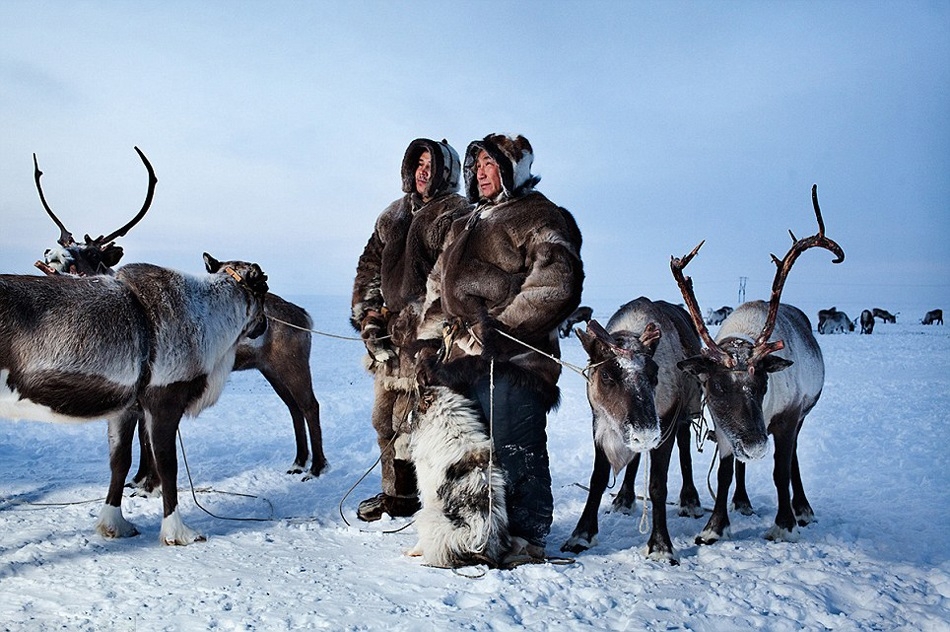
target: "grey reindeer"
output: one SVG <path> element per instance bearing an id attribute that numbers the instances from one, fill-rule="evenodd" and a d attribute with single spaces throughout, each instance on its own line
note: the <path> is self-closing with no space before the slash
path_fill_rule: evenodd
<path id="1" fill-rule="evenodd" d="M 589 321 L 586 333 L 578 328 L 576 333 L 589 356 L 588 399 L 592 410 L 595 457 L 588 498 L 578 523 L 562 550 L 577 553 L 595 545 L 598 531 L 597 511 L 612 468 L 615 473 L 626 466 L 623 483 L 614 503 L 614 509 L 630 509 L 634 498 L 634 481 L 641 453 L 650 452 L 649 495 L 653 510 L 652 532 L 647 547 L 648 558 L 677 563 L 666 520 L 667 479 L 673 444 L 678 444 L 683 483 L 680 496 L 680 515 L 698 517 L 704 514 L 693 482 L 690 450 L 691 418 L 700 415 L 700 382 L 693 376 L 678 369 L 677 362 L 700 352 L 700 342 L 687 313 L 676 305 L 641 297 L 622 306 L 610 319 L 605 330 L 596 320 Z"/>
<path id="2" fill-rule="evenodd" d="M 238 344 L 233 367 L 234 371 L 256 369 L 262 374 L 289 410 L 293 424 L 296 452 L 288 473 L 297 474 L 305 472 L 309 460 L 310 466 L 303 480 L 318 477 L 328 465 L 323 449 L 319 403 L 313 391 L 310 364 L 312 319 L 303 308 L 268 291 L 264 301 L 264 310 L 270 325 L 262 336 L 254 339 L 244 338 Z M 113 268 L 123 256 L 123 249 L 113 240 L 123 236 L 143 218 L 151 204 L 157 179 L 150 163 L 142 151 L 135 147 L 149 174 L 149 187 L 143 208 L 127 224 L 108 235 L 92 239 L 87 233 L 83 243 L 78 243 L 51 209 L 45 198 L 40 182 L 41 172 L 34 154 L 35 182 L 43 208 L 61 231 L 57 247 L 45 251 L 45 262 L 37 262 L 36 266 L 48 274 L 67 274 L 75 276 L 113 275 Z M 142 459 L 131 483 L 147 495 L 157 492 L 159 483 L 149 458 L 150 451 L 145 443 L 147 434 L 139 432 Z M 209 256 L 205 261 L 208 273 L 218 272 L 234 262 L 221 262 Z"/>
<path id="3" fill-rule="evenodd" d="M 792 541 L 798 539 L 797 525 L 808 525 L 815 517 L 804 491 L 797 453 L 799 432 L 806 417 L 818 401 L 824 385 L 824 366 L 822 354 L 807 317 L 799 308 L 779 302 L 787 276 L 799 255 L 810 248 L 823 247 L 836 255 L 835 264 L 844 261 L 844 253 L 839 245 L 824 235 L 824 226 L 814 185 L 812 198 L 819 229 L 816 235 L 798 241 L 792 233 L 793 245 L 783 259 L 772 258 L 777 267 L 769 302 L 753 301 L 739 306 L 722 324 L 714 341 L 703 321 L 690 278 L 684 276 L 683 270 L 696 254 L 703 242 L 685 257 L 671 259 L 671 269 L 683 296 L 694 324 L 705 346 L 702 352 L 679 363 L 680 368 L 699 377 L 714 424 L 720 458 L 715 506 L 706 527 L 696 539 L 697 544 L 712 544 L 727 535 L 730 527 L 727 501 L 734 470 L 736 477 L 735 507 L 742 513 L 753 512 L 745 487 L 745 461 L 764 458 L 768 451 L 770 434 L 774 439 L 775 449 L 773 476 L 778 498 L 776 520 L 765 536 L 769 540 Z M 794 496 L 789 493 L 790 482 Z"/>
<path id="4" fill-rule="evenodd" d="M 0 417 L 58 422 L 108 420 L 111 480 L 96 528 L 105 537 L 130 537 L 139 531 L 121 515 L 122 492 L 132 459 L 132 445 L 136 422 L 140 419 L 163 491 L 163 518 L 160 535 L 162 543 L 184 545 L 204 538 L 183 523 L 178 511 L 176 434 L 183 415 L 194 416 L 217 401 L 234 363 L 239 338 L 257 338 L 265 332 L 264 297 L 267 290 L 266 276 L 256 263 L 235 262 L 222 272 L 193 276 L 149 264 L 132 264 L 119 268 L 114 275 L 79 278 L 60 276 L 0 275 Z"/>

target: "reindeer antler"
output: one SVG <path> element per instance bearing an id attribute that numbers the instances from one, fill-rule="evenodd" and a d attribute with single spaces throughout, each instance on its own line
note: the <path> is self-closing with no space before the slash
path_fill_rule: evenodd
<path id="1" fill-rule="evenodd" d="M 133 147 L 143 162 L 148 172 L 149 178 L 148 190 L 145 201 L 141 209 L 133 219 L 121 228 L 106 236 L 101 236 L 94 240 L 86 237 L 87 244 L 97 245 L 102 250 L 117 237 L 123 236 L 142 219 L 151 205 L 157 180 L 152 166 L 142 151 L 137 147 Z M 47 202 L 40 183 L 40 179 L 43 174 L 39 169 L 36 154 L 33 154 L 35 171 L 34 178 L 42 205 L 48 214 L 61 231 L 61 235 L 57 242 L 64 247 L 76 245 L 74 238 L 52 211 Z"/>
<path id="2" fill-rule="evenodd" d="M 57 242 L 65 248 L 75 244 L 76 243 L 71 233 L 66 229 L 64 225 L 53 212 L 49 206 L 46 200 L 41 186 L 40 179 L 43 174 L 39 168 L 36 153 L 33 154 L 34 166 L 34 177 L 35 183 L 42 205 L 48 214 L 61 231 L 61 235 Z"/>
<path id="3" fill-rule="evenodd" d="M 691 277 L 684 276 L 683 271 L 704 244 L 704 239 L 688 254 L 681 258 L 671 257 L 671 270 L 683 296 L 695 328 L 706 346 L 706 354 L 730 368 L 734 366 L 735 362 L 732 357 L 718 346 L 710 334 L 702 316 L 694 291 Z"/>
<path id="4" fill-rule="evenodd" d="M 767 342 L 774 329 L 781 296 L 787 276 L 797 258 L 806 250 L 817 247 L 827 249 L 837 256 L 832 263 L 840 263 L 844 261 L 845 255 L 843 249 L 835 242 L 824 235 L 825 229 L 817 197 L 817 183 L 812 186 L 812 199 L 818 225 L 818 231 L 816 235 L 798 240 L 793 233 L 789 231 L 793 243 L 787 254 L 780 261 L 773 253 L 771 257 L 777 268 L 776 273 L 772 286 L 766 323 L 755 342 L 753 361 L 784 347 L 783 341 Z"/>
<path id="5" fill-rule="evenodd" d="M 98 240 L 102 244 L 106 244 L 118 237 L 123 236 L 142 219 L 151 205 L 157 180 L 152 166 L 142 151 L 136 145 L 134 149 L 138 154 L 143 162 L 148 172 L 149 178 L 148 190 L 145 201 L 141 209 L 133 219 L 121 228 L 115 231 L 106 237 L 103 237 Z"/>

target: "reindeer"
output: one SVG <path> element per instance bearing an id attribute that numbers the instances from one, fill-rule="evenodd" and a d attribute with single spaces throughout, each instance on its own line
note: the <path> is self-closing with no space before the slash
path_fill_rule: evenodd
<path id="1" fill-rule="evenodd" d="M 700 341 L 683 308 L 667 303 L 641 297 L 624 305 L 612 316 L 605 329 L 595 320 L 589 321 L 586 333 L 578 328 L 576 333 L 589 356 L 590 371 L 587 392 L 593 415 L 595 458 L 587 502 L 575 529 L 561 550 L 577 553 L 595 545 L 598 531 L 597 511 L 608 481 L 610 468 L 616 472 L 627 466 L 621 490 L 614 502 L 614 508 L 630 508 L 634 498 L 633 485 L 641 452 L 650 451 L 649 493 L 653 511 L 653 528 L 646 551 L 651 559 L 676 562 L 666 520 L 667 481 L 669 464 L 674 441 L 678 443 L 683 482 L 680 498 L 680 515 L 699 517 L 702 513 L 698 493 L 693 483 L 690 453 L 690 419 L 701 412 L 699 380 L 677 368 L 676 363 L 701 351 Z"/>
<path id="2" fill-rule="evenodd" d="M 870 310 L 864 309 L 860 316 L 861 334 L 872 334 L 875 322 L 873 313 Z"/>
<path id="3" fill-rule="evenodd" d="M 271 293 L 266 293 L 264 311 L 271 324 L 261 338 L 241 340 L 236 353 L 233 371 L 253 369 L 259 370 L 290 411 L 295 434 L 296 456 L 287 473 L 298 474 L 305 471 L 311 454 L 311 465 L 303 480 L 319 476 L 328 465 L 323 451 L 319 404 L 313 392 L 310 363 L 312 320 L 304 309 Z M 113 275 L 113 268 L 123 256 L 123 249 L 113 241 L 123 236 L 143 218 L 151 204 L 157 179 L 151 165 L 139 148 L 135 147 L 149 174 L 149 186 L 144 206 L 131 221 L 111 234 L 93 239 L 87 234 L 83 244 L 78 243 L 51 209 L 46 200 L 40 183 L 41 173 L 34 153 L 35 183 L 44 209 L 61 231 L 58 248 L 46 250 L 44 262 L 37 262 L 36 266 L 48 274 L 66 273 L 76 276 Z M 142 458 L 139 468 L 132 481 L 132 485 L 151 495 L 157 488 L 157 480 L 150 466 L 146 433 L 139 432 Z M 206 261 L 207 272 L 215 273 L 236 262 L 221 262 L 209 257 Z M 310 451 L 307 444 L 308 430 L 310 438 Z"/>
<path id="4" fill-rule="evenodd" d="M 217 401 L 232 367 L 239 337 L 258 338 L 267 328 L 263 304 L 267 289 L 266 276 L 257 264 L 236 262 L 222 271 L 197 277 L 149 264 L 132 264 L 120 267 L 114 276 L 89 277 L 0 275 L 0 416 L 59 422 L 108 420 L 111 480 L 96 530 L 107 538 L 136 536 L 137 528 L 123 517 L 121 508 L 122 490 L 131 465 L 133 435 L 137 419 L 141 419 L 163 491 L 164 510 L 160 538 L 164 544 L 188 544 L 205 538 L 183 524 L 178 511 L 176 435 L 182 415 L 194 416 Z"/>
<path id="5" fill-rule="evenodd" d="M 592 316 L 592 308 L 585 306 L 580 306 L 567 318 L 558 326 L 559 338 L 565 338 L 569 337 L 574 325 L 580 322 L 589 322 Z"/>
<path id="6" fill-rule="evenodd" d="M 921 321 L 921 324 L 928 325 L 934 324 L 938 324 L 943 325 L 942 309 L 936 309 L 928 312 L 925 316 Z"/>
<path id="7" fill-rule="evenodd" d="M 845 333 L 854 331 L 855 327 L 855 323 L 851 320 L 845 312 L 837 310 L 834 306 L 827 310 L 819 310 L 817 330 L 819 334 L 830 334 Z"/>
<path id="8" fill-rule="evenodd" d="M 720 325 L 732 312 L 734 308 L 727 306 L 722 306 L 722 307 L 714 311 L 710 308 L 707 313 L 705 321 L 707 325 Z"/>
<path id="9" fill-rule="evenodd" d="M 737 486 L 734 502 L 738 508 L 751 510 L 744 483 L 745 461 L 764 457 L 768 450 L 768 434 L 775 438 L 775 451 L 773 477 L 778 495 L 778 508 L 774 524 L 765 535 L 768 540 L 791 541 L 797 538 L 797 525 L 805 526 L 815 518 L 804 492 L 797 454 L 797 439 L 804 419 L 818 401 L 824 383 L 824 365 L 821 352 L 806 315 L 797 308 L 780 302 L 783 287 L 791 267 L 802 252 L 815 247 L 827 249 L 836 255 L 835 264 L 844 261 L 844 252 L 838 244 L 826 238 L 815 185 L 812 198 L 819 229 L 816 235 L 798 241 L 792 233 L 793 245 L 782 260 L 772 256 L 777 268 L 769 302 L 754 301 L 743 304 L 724 322 L 714 341 L 704 325 L 690 278 L 684 277 L 683 269 L 697 253 L 704 241 L 683 258 L 671 258 L 671 268 L 705 348 L 702 353 L 680 362 L 678 366 L 700 378 L 715 428 L 720 456 L 717 493 L 712 516 L 696 540 L 696 544 L 712 544 L 729 533 L 727 500 L 735 463 Z M 789 481 L 795 496 L 789 494 Z"/>
<path id="10" fill-rule="evenodd" d="M 876 318 L 880 318 L 882 322 L 892 324 L 896 324 L 896 318 L 899 312 L 892 314 L 886 310 L 879 308 L 873 308 L 873 316 Z"/>

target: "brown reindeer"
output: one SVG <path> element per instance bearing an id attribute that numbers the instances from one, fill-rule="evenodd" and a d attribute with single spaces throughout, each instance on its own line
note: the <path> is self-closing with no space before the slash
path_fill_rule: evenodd
<path id="1" fill-rule="evenodd" d="M 929 325 L 934 324 L 938 324 L 943 325 L 942 309 L 936 309 L 928 312 L 922 320 L 921 319 L 921 324 Z"/>
<path id="2" fill-rule="evenodd" d="M 256 369 L 262 374 L 290 411 L 295 434 L 296 454 L 288 473 L 297 474 L 305 471 L 312 453 L 311 465 L 303 480 L 319 476 L 328 464 L 323 451 L 319 404 L 314 394 L 309 361 L 311 349 L 311 318 L 304 309 L 268 291 L 264 301 L 264 311 L 269 323 L 266 332 L 257 339 L 243 338 L 238 345 L 232 371 Z M 109 234 L 93 239 L 87 234 L 83 243 L 77 243 L 47 203 L 40 183 L 41 173 L 34 153 L 35 183 L 43 207 L 61 232 L 58 248 L 46 250 L 45 261 L 35 265 L 49 275 L 64 273 L 76 276 L 113 275 L 113 268 L 123 256 L 123 249 L 113 241 L 123 236 L 143 218 L 151 204 L 157 179 L 150 163 L 139 148 L 134 147 L 148 171 L 149 182 L 146 200 L 137 215 L 123 227 Z M 132 483 L 149 494 L 157 489 L 158 482 L 148 457 L 151 452 L 146 444 L 147 434 L 140 432 L 139 437 L 142 445 L 140 465 Z M 223 270 L 234 262 L 222 262 L 210 257 L 206 259 L 206 270 L 212 274 Z M 310 448 L 306 442 L 309 430 Z"/>
<path id="3" fill-rule="evenodd" d="M 764 457 L 768 450 L 768 436 L 774 437 L 775 451 L 773 477 L 778 497 L 778 509 L 774 524 L 765 535 L 769 540 L 793 540 L 797 538 L 796 523 L 803 526 L 813 521 L 814 515 L 803 489 L 797 451 L 799 432 L 805 417 L 818 401 L 824 384 L 824 365 L 822 355 L 806 315 L 796 307 L 780 303 L 783 287 L 791 267 L 802 252 L 815 247 L 827 249 L 836 255 L 835 264 L 844 261 L 844 253 L 840 246 L 826 237 L 815 186 L 811 192 L 819 229 L 816 235 L 798 241 L 792 234 L 793 245 L 782 260 L 772 257 L 777 267 L 769 302 L 755 301 L 741 305 L 722 324 L 715 340 L 710 335 L 703 321 L 690 278 L 683 275 L 683 269 L 697 253 L 703 241 L 685 257 L 671 259 L 671 268 L 705 348 L 700 354 L 680 362 L 678 366 L 700 378 L 715 428 L 720 456 L 717 493 L 712 517 L 696 540 L 697 544 L 710 544 L 725 536 L 729 527 L 727 499 L 735 465 L 737 487 L 734 502 L 738 510 L 752 512 L 745 488 L 745 461 Z M 794 497 L 789 494 L 790 481 Z"/>

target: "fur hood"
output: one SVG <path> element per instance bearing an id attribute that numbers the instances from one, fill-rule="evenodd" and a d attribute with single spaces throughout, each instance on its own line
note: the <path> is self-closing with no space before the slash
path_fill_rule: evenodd
<path id="1" fill-rule="evenodd" d="M 432 161 L 432 178 L 429 195 L 431 199 L 446 193 L 458 192 L 460 176 L 460 159 L 458 154 L 448 143 L 445 139 L 440 142 L 424 138 L 419 138 L 410 143 L 404 155 L 401 172 L 403 192 L 409 194 L 416 193 L 415 178 L 415 172 L 420 155 L 428 150 Z"/>
<path id="2" fill-rule="evenodd" d="M 500 134 L 489 134 L 485 138 L 471 142 L 466 151 L 464 167 L 466 190 L 466 194 L 470 202 L 475 203 L 480 200 L 475 170 L 478 153 L 483 150 L 498 164 L 501 176 L 502 193 L 498 202 L 526 195 L 540 180 L 540 176 L 532 175 L 530 171 L 533 161 L 533 150 L 528 140 L 520 135 L 514 137 Z"/>

